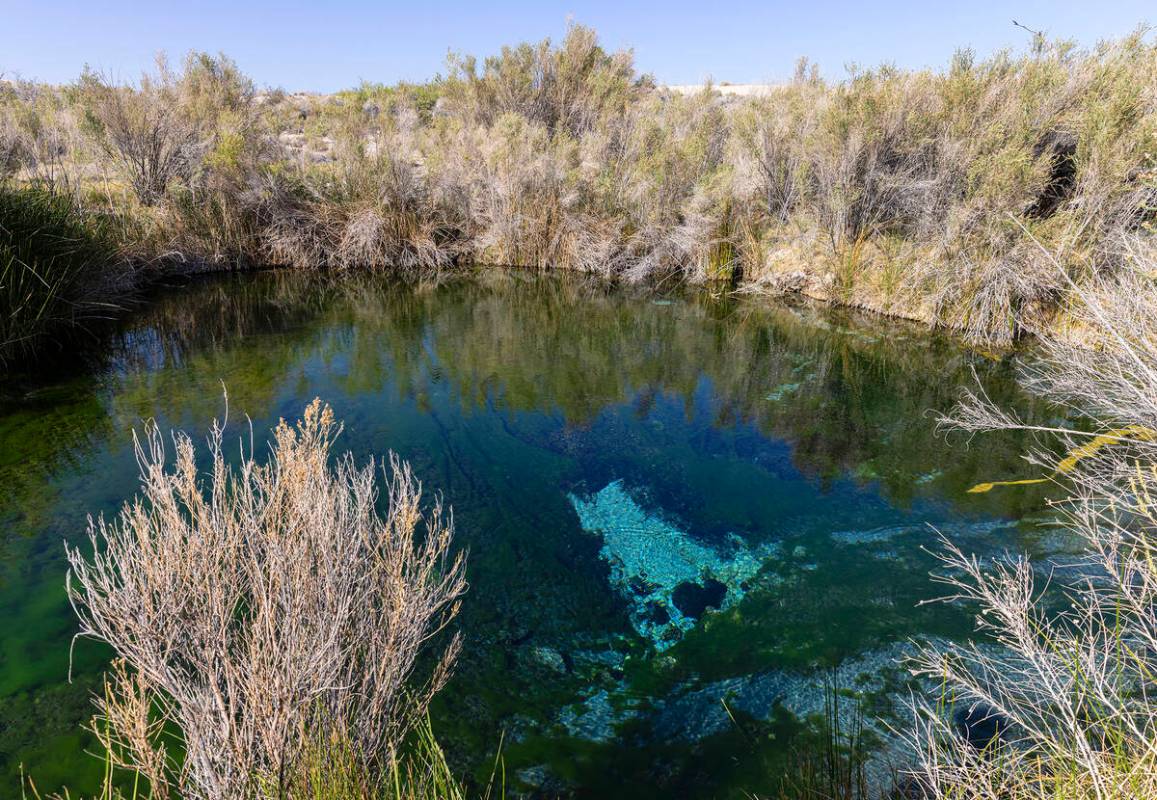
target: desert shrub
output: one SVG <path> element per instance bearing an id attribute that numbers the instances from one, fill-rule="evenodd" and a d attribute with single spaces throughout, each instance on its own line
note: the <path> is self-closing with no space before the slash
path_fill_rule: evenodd
<path id="1" fill-rule="evenodd" d="M 58 194 L 79 194 L 81 179 L 79 159 L 81 140 L 76 118 L 65 96 L 55 88 L 26 81 L 14 81 L 0 85 L 0 178 L 20 177 Z"/>
<path id="2" fill-rule="evenodd" d="M 632 56 L 628 51 L 609 54 L 599 46 L 595 31 L 580 25 L 571 25 L 562 43 L 553 48 L 549 39 L 534 44 L 524 43 L 514 47 L 504 47 L 499 55 L 486 58 L 481 68 L 473 56 L 452 55 L 449 62 L 450 74 L 445 85 L 445 94 L 451 113 L 460 114 L 475 123 L 488 126 L 497 122 L 504 114 L 517 113 L 553 132 L 561 130 L 577 137 L 608 118 L 623 113 L 632 100 L 651 86 L 651 79 L 635 75 Z"/>
<path id="3" fill-rule="evenodd" d="M 652 101 L 660 106 L 652 118 L 636 121 L 627 142 L 629 163 L 617 165 L 629 176 L 625 189 L 629 223 L 642 243 L 634 248 L 643 255 L 629 273 L 634 277 L 685 270 L 694 277 L 707 277 L 712 248 L 727 236 L 729 198 L 723 168 L 727 130 L 726 115 L 709 90 L 689 97 L 669 97 Z"/>
<path id="4" fill-rule="evenodd" d="M 817 76 L 808 76 L 806 62 L 801 62 L 791 86 L 772 95 L 741 104 L 731 117 L 732 134 L 730 160 L 737 166 L 735 190 L 737 198 L 754 206 L 752 212 L 762 224 L 782 225 L 788 222 L 800 206 L 808 187 L 810 163 L 803 145 L 811 138 L 816 122 L 814 110 L 822 95 L 823 87 Z"/>
<path id="5" fill-rule="evenodd" d="M 405 273 L 433 270 L 449 265 L 458 252 L 455 246 L 462 224 L 453 210 L 458 201 L 447 202 L 455 193 L 437 194 L 422 165 L 419 137 L 419 115 L 412 107 L 402 104 L 392 112 L 367 116 L 358 108 L 349 109 L 339 125 L 334 126 L 337 162 L 303 170 L 290 180 L 276 179 L 280 187 L 269 205 L 269 220 L 265 229 L 265 247 L 274 261 L 308 267 L 394 269 Z"/>
<path id="6" fill-rule="evenodd" d="M 26 112 L 26 99 L 20 85 L 13 81 L 0 81 L 0 179 L 9 178 L 28 163 L 31 155 L 24 126 L 30 116 Z"/>
<path id="7" fill-rule="evenodd" d="M 195 145 L 186 151 L 189 159 L 179 177 L 170 183 L 164 197 L 157 231 L 161 250 L 173 259 L 234 267 L 264 262 L 267 258 L 264 233 L 280 173 L 274 164 L 278 155 L 259 111 L 252 82 L 225 56 L 212 57 L 202 53 L 189 53 L 180 71 L 173 74 L 162 64 L 159 74 L 166 92 L 175 104 L 175 118 L 187 129 L 195 132 Z"/>
<path id="8" fill-rule="evenodd" d="M 85 116 L 86 130 L 105 156 L 117 165 L 143 205 L 157 205 L 172 184 L 190 185 L 196 177 L 203 180 L 205 173 L 237 173 L 245 164 L 246 156 L 261 149 L 263 142 L 255 126 L 256 117 L 252 112 L 254 91 L 252 84 L 227 57 L 214 58 L 204 53 L 189 53 L 180 72 L 174 72 L 163 57 L 159 58 L 155 74 L 144 74 L 136 86 L 116 85 L 94 72 L 86 71 L 73 91 Z"/>
<path id="9" fill-rule="evenodd" d="M 350 108 L 356 109 L 371 120 L 382 114 L 392 114 L 408 108 L 417 112 L 425 123 L 430 120 L 440 100 L 445 94 L 445 81 L 440 75 L 422 84 L 403 81 L 393 85 L 388 85 L 364 81 L 355 89 L 340 92 L 335 96 Z"/>
<path id="10" fill-rule="evenodd" d="M 154 205 L 162 198 L 172 181 L 189 179 L 194 167 L 198 137 L 196 129 L 180 115 L 172 87 L 163 75 L 159 80 L 143 78 L 139 89 L 112 85 L 93 72 L 86 72 L 79 81 L 78 92 L 86 112 L 86 128 L 107 158 L 117 165 L 143 205 Z"/>
<path id="11" fill-rule="evenodd" d="M 1132 36 L 1085 52 L 1065 43 L 1040 43 L 1024 56 L 1001 53 L 979 62 L 968 50 L 957 53 L 944 71 L 855 70 L 846 81 L 830 85 L 804 75 L 764 97 L 740 104 L 731 116 L 734 133 L 729 158 L 735 169 L 734 196 L 766 247 L 793 247 L 800 251 L 795 262 L 811 260 L 832 265 L 830 287 L 839 299 L 898 310 L 912 310 L 980 338 L 1009 340 L 1034 327 L 1046 327 L 1067 286 L 1035 240 L 1056 254 L 1070 274 L 1082 278 L 1090 264 L 1101 270 L 1114 268 L 1117 237 L 1137 223 L 1137 209 L 1148 194 L 1146 163 L 1153 148 L 1154 98 L 1139 87 L 1149 85 L 1157 54 L 1145 30 Z M 812 243 L 817 232 L 826 242 L 828 255 L 817 253 Z"/>
<path id="12" fill-rule="evenodd" d="M 520 114 L 506 112 L 486 130 L 478 143 L 479 173 L 472 184 L 475 191 L 470 203 L 476 214 L 477 238 L 474 256 L 482 262 L 540 267 L 573 265 L 574 250 L 569 223 L 573 222 L 571 202 L 578 198 L 568 197 L 570 172 L 577 166 L 578 150 L 575 140 L 563 132 L 552 136 L 546 125 Z"/>
<path id="13" fill-rule="evenodd" d="M 443 645 L 428 679 L 413 681 L 420 652 L 454 615 L 464 583 L 462 558 L 449 555 L 452 524 L 439 503 L 423 508 L 421 488 L 407 466 L 391 455 L 387 470 L 387 509 L 379 517 L 373 463 L 359 469 L 348 455 L 328 463 L 333 442 L 340 429 L 329 408 L 314 401 L 297 424 L 277 426 L 267 464 L 244 454 L 237 469 L 226 465 L 220 425 L 209 438 L 209 472 L 199 472 L 193 442 L 184 434 L 174 434 L 175 459 L 170 467 L 161 433 L 153 427 L 136 445 L 144 496 L 125 504 L 115 521 L 96 520 L 89 527 L 91 554 L 69 548 L 69 595 L 81 621 L 81 634 L 109 643 L 119 659 L 95 723 L 115 765 L 135 771 L 148 781 L 155 797 L 168 790 L 187 798 L 282 797 L 308 780 L 309 752 L 343 753 L 342 769 L 369 796 L 393 773 L 404 737 L 424 715 L 428 701 L 445 680 L 459 645 L 456 636 Z M 174 748 L 165 731 L 180 732 L 180 748 Z"/>

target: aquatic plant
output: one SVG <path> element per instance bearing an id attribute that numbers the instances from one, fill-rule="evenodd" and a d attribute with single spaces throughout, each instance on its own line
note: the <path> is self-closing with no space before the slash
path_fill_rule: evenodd
<path id="1" fill-rule="evenodd" d="M 107 642 L 118 656 L 93 723 L 113 766 L 139 774 L 157 798 L 169 794 L 212 800 L 309 795 L 319 769 L 336 769 L 366 797 L 385 790 L 396 769 L 405 737 L 423 717 L 430 698 L 444 684 L 460 644 L 457 635 L 443 641 L 428 678 L 414 682 L 419 655 L 454 616 L 465 587 L 463 558 L 450 553 L 452 522 L 439 503 L 423 509 L 420 483 L 396 456 L 389 457 L 386 514 L 379 517 L 373 464 L 358 468 L 349 455 L 327 464 L 339 428 L 329 408 L 314 400 L 296 425 L 279 424 L 266 465 L 243 453 L 237 469 L 225 463 L 222 426 L 215 424 L 209 439 L 209 483 L 201 479 L 191 439 L 174 433 L 175 460 L 170 467 L 162 434 L 153 426 L 136 442 L 143 496 L 124 505 L 115 521 L 94 520 L 89 529 L 90 554 L 68 547 L 68 593 L 81 622 L 80 635 Z M 179 732 L 179 746 L 166 734 Z"/>
<path id="2" fill-rule="evenodd" d="M 780 779 L 779 800 L 868 800 L 885 794 L 894 787 L 888 785 L 872 785 L 865 767 L 870 757 L 870 749 L 865 736 L 865 717 L 862 701 L 844 695 L 831 674 L 825 683 L 823 721 L 820 741 L 794 748 L 788 767 Z"/>

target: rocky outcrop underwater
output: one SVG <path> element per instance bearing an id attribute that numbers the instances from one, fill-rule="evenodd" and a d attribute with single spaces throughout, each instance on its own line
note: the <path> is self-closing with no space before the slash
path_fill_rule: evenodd
<path id="1" fill-rule="evenodd" d="M 586 498 L 568 494 L 584 530 L 603 539 L 600 555 L 610 566 L 610 583 L 628 601 L 631 625 L 659 651 L 669 648 L 697 623 L 707 609 L 726 610 L 738 603 L 748 590 L 748 583 L 760 570 L 766 561 L 780 552 L 778 542 L 754 548 L 732 533 L 719 545 L 704 543 L 656 512 L 645 510 L 619 479 Z"/>

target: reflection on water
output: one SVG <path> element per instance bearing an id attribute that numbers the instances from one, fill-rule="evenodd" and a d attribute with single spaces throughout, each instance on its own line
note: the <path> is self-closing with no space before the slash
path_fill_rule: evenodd
<path id="1" fill-rule="evenodd" d="M 265 274 L 208 280 L 158 298 L 112 337 L 101 364 L 0 402 L 0 761 L 9 787 L 22 761 L 44 788 L 90 789 L 100 766 L 80 753 L 92 744 L 79 729 L 106 653 L 89 642 L 77 645 L 72 686 L 66 683 L 72 621 L 63 592 L 62 541 L 81 538 L 86 513 L 112 510 L 136 489 L 129 431 L 144 418 L 200 432 L 223 410 L 221 384 L 227 385 L 234 432 L 263 431 L 321 395 L 347 424 L 341 443 L 362 459 L 394 449 L 454 507 L 460 543 L 469 548 L 470 591 L 460 623 L 468 641 L 456 677 L 436 706 L 436 725 L 455 763 L 484 776 L 501 735 L 511 789 L 596 796 L 746 795 L 776 788 L 775 771 L 809 714 L 822 708 L 822 676 L 836 666 L 841 682 L 860 685 L 871 708 L 886 713 L 902 675 L 893 666 L 910 636 L 961 636 L 968 621 L 950 608 L 914 605 L 931 594 L 928 521 L 979 552 L 1057 546 L 1041 522 L 1045 486 L 1004 487 L 986 494 L 966 493 L 977 482 L 1035 476 L 1018 457 L 1029 445 L 1017 433 L 991 437 L 972 449 L 937 437 L 932 411 L 948 409 L 974 369 L 993 398 L 1033 420 L 1055 413 L 1017 390 L 1012 359 L 994 362 L 915 328 L 789 305 L 676 295 L 660 299 L 594 283 L 494 273 L 478 280 L 403 287 L 369 279 L 330 283 L 312 276 Z"/>

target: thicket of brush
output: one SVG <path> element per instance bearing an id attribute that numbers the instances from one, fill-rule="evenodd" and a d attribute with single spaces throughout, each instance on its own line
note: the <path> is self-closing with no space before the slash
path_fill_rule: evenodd
<path id="1" fill-rule="evenodd" d="M 583 270 L 634 280 L 671 277 L 722 281 L 768 292 L 798 291 L 953 327 L 982 338 L 1007 341 L 1028 328 L 1062 325 L 1069 288 L 1033 239 L 1057 254 L 1067 273 L 1081 284 L 1119 269 L 1119 237 L 1152 227 L 1157 186 L 1157 48 L 1146 31 L 1087 51 L 1037 38 L 1025 54 L 1001 53 L 982 61 L 960 51 L 942 71 L 853 70 L 844 81 L 828 82 L 804 62 L 793 80 L 756 98 L 727 97 L 709 87 L 690 97 L 668 91 L 635 70 L 630 53 L 606 53 L 591 30 L 574 25 L 561 43 L 523 44 L 482 61 L 453 55 L 446 76 L 424 86 L 366 86 L 329 97 L 259 93 L 228 59 L 194 54 L 176 71 L 165 64 L 133 86 L 115 85 L 90 72 L 64 89 L 14 83 L 0 88 L 0 162 L 12 173 L 73 192 L 84 204 L 110 206 L 135 221 L 126 247 L 141 254 L 228 265 L 257 262 L 309 267 L 370 267 L 408 272 L 477 263 Z"/>
<path id="2" fill-rule="evenodd" d="M 314 400 L 296 425 L 279 424 L 265 464 L 243 451 L 239 467 L 229 467 L 222 449 L 223 429 L 216 424 L 209 439 L 209 471 L 200 472 L 192 440 L 175 433 L 171 461 L 162 434 L 154 426 L 135 445 L 141 469 L 141 496 L 125 504 L 115 520 L 90 520 L 88 548 L 69 549 L 68 591 L 84 635 L 109 644 L 116 655 L 92 724 L 110 769 L 105 794 L 119 797 L 117 785 L 131 787 L 126 796 L 194 800 L 283 800 L 452 798 L 462 796 L 424 719 L 428 701 L 445 682 L 459 646 L 457 635 L 432 643 L 456 613 L 465 586 L 463 557 L 449 553 L 453 522 L 438 503 L 427 505 L 407 465 L 393 457 L 383 466 L 387 480 L 386 511 L 379 516 L 374 464 L 358 468 L 348 454 L 330 464 L 332 444 L 340 429 L 329 408 Z M 427 671 L 419 668 L 419 654 L 435 645 L 438 651 Z"/>

